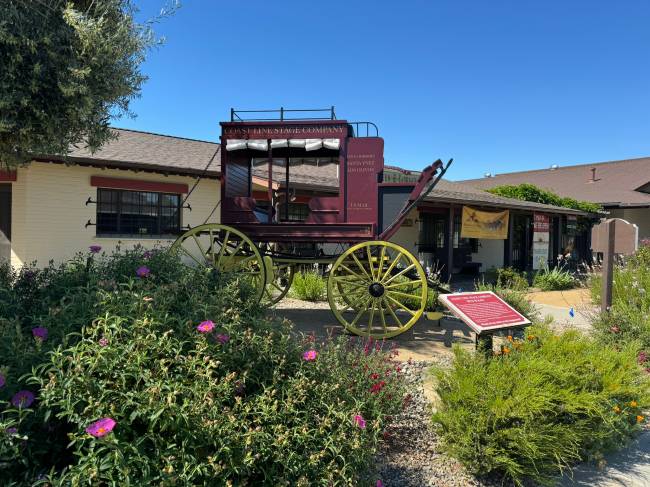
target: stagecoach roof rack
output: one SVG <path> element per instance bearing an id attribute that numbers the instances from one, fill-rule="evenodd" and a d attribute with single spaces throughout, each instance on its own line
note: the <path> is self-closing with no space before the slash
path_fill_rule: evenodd
<path id="1" fill-rule="evenodd" d="M 279 109 L 253 110 L 237 110 L 231 107 L 231 122 L 260 121 L 294 121 L 325 120 L 336 120 L 335 107 L 332 106 L 328 108 L 316 109 L 289 109 L 282 107 Z"/>

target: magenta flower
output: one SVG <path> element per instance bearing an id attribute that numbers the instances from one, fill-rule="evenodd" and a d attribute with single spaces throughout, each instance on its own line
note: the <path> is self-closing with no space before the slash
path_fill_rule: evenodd
<path id="1" fill-rule="evenodd" d="M 227 343 L 230 339 L 229 335 L 225 334 L 218 334 L 216 337 L 217 341 L 221 344 L 223 344 Z"/>
<path id="2" fill-rule="evenodd" d="M 143 258 L 145 259 L 149 259 L 153 256 L 153 252 L 148 250 L 143 253 Z"/>
<path id="3" fill-rule="evenodd" d="M 102 337 L 98 342 L 100 346 L 105 347 L 109 344 L 109 340 L 104 337 Z"/>
<path id="4" fill-rule="evenodd" d="M 112 431 L 116 425 L 116 421 L 109 417 L 105 417 L 91 424 L 84 430 L 89 434 L 95 437 L 102 437 L 106 435 Z"/>
<path id="5" fill-rule="evenodd" d="M 639 352 L 637 359 L 638 359 L 638 363 L 641 364 L 645 363 L 647 360 L 647 355 L 645 352 L 641 351 L 642 352 Z"/>
<path id="6" fill-rule="evenodd" d="M 136 275 L 140 278 L 148 278 L 151 272 L 150 269 L 146 266 L 140 266 L 136 271 Z"/>
<path id="7" fill-rule="evenodd" d="M 358 414 L 356 415 L 355 415 L 353 419 L 355 426 L 356 426 L 361 429 L 365 429 L 366 427 L 366 422 L 364 418 L 360 415 Z"/>
<path id="8" fill-rule="evenodd" d="M 4 386 L 6 383 L 6 379 L 4 375 L 2 374 L 0 374 L 0 388 L 4 387 Z"/>
<path id="9" fill-rule="evenodd" d="M 47 328 L 41 327 L 36 327 L 32 329 L 32 333 L 34 337 L 35 338 L 44 341 L 46 340 L 48 336 L 48 332 Z"/>
<path id="10" fill-rule="evenodd" d="M 197 326 L 197 330 L 201 333 L 209 333 L 213 330 L 215 325 L 212 321 L 208 320 L 202 322 Z"/>
<path id="11" fill-rule="evenodd" d="M 98 245 L 93 245 L 89 246 L 89 249 L 92 254 L 97 254 L 101 251 L 102 247 Z"/>
<path id="12" fill-rule="evenodd" d="M 316 360 L 318 353 L 316 350 L 309 350 L 305 352 L 304 351 L 303 358 L 306 361 L 312 361 Z"/>
<path id="13" fill-rule="evenodd" d="M 22 390 L 13 395 L 11 401 L 12 405 L 17 408 L 27 408 L 31 406 L 34 401 L 35 397 L 33 393 L 27 390 Z"/>
<path id="14" fill-rule="evenodd" d="M 379 478 L 376 483 L 376 487 L 383 487 L 383 483 Z"/>

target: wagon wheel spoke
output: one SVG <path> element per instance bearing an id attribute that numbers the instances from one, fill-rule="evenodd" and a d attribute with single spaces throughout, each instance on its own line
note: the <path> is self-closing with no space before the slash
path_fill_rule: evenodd
<path id="1" fill-rule="evenodd" d="M 415 268 L 415 264 L 412 264 L 407 267 L 401 270 L 401 271 L 394 275 L 383 284 L 387 285 L 395 279 L 403 275 L 407 272 Z"/>
<path id="2" fill-rule="evenodd" d="M 350 268 L 343 264 L 341 264 L 341 268 L 342 268 L 362 281 L 365 281 L 366 279 L 350 269 Z M 366 275 L 367 277 L 367 272 Z"/>
<path id="3" fill-rule="evenodd" d="M 382 246 L 380 251 L 379 264 L 378 262 L 377 274 L 375 279 L 380 282 L 381 282 L 383 273 L 382 272 L 384 264 L 384 260 L 386 248 Z"/>
<path id="4" fill-rule="evenodd" d="M 389 295 L 386 295 L 386 298 L 398 306 L 398 311 L 403 310 L 409 313 L 414 317 L 416 313 L 408 308 L 404 305 Z"/>
<path id="5" fill-rule="evenodd" d="M 382 326 L 385 334 L 387 332 L 387 328 L 385 316 L 384 312 L 384 308 L 382 306 L 383 299 L 378 301 L 379 313 L 380 317 Z"/>
<path id="6" fill-rule="evenodd" d="M 386 306 L 389 312 L 392 316 L 395 321 L 399 326 L 400 328 L 404 326 L 400 319 L 397 316 L 392 307 L 387 301 L 385 298 L 384 300 L 382 301 L 386 303 Z"/>
<path id="7" fill-rule="evenodd" d="M 372 257 L 370 247 L 366 247 L 366 251 L 369 269 L 370 271 L 370 277 L 373 282 L 375 279 L 374 270 L 374 266 L 372 261 Z"/>
<path id="8" fill-rule="evenodd" d="M 384 274 L 380 282 L 381 282 L 385 285 L 387 283 L 384 283 L 385 279 L 390 276 L 392 271 L 401 259 L 402 259 L 403 255 L 400 251 Z"/>
<path id="9" fill-rule="evenodd" d="M 365 276 L 366 279 L 371 280 L 372 280 L 371 276 L 369 275 L 367 271 L 354 253 L 350 254 L 357 265 L 361 270 Z M 349 268 L 345 267 L 345 269 L 349 272 L 353 273 L 353 274 L 358 276 L 358 274 L 352 272 Z"/>
<path id="10" fill-rule="evenodd" d="M 407 282 L 402 282 L 396 283 L 386 286 L 384 286 L 384 289 L 388 290 L 403 287 L 413 286 L 417 286 L 419 283 L 412 281 L 405 281 Z"/>
<path id="11" fill-rule="evenodd" d="M 368 297 L 361 307 L 360 311 L 359 311 L 354 319 L 350 324 L 353 328 L 366 310 L 365 308 L 367 305 L 372 299 L 371 297 Z"/>
<path id="12" fill-rule="evenodd" d="M 215 263 L 215 267 L 219 268 L 220 270 L 220 266 L 221 260 L 223 256 L 229 239 L 230 233 L 229 229 L 226 233 L 225 237 L 220 249 L 219 250 L 218 256 Z M 214 242 L 213 240 L 213 244 L 214 246 Z"/>
<path id="13" fill-rule="evenodd" d="M 408 299 L 417 299 L 418 297 L 417 295 L 413 294 L 409 294 L 401 292 L 395 291 L 389 291 L 385 294 L 387 294 L 387 296 L 398 297 L 402 297 Z"/>
<path id="14" fill-rule="evenodd" d="M 203 263 L 196 259 L 196 257 L 183 246 L 181 245 L 179 248 L 188 256 L 198 264 L 202 266 L 206 264 L 203 261 Z"/>

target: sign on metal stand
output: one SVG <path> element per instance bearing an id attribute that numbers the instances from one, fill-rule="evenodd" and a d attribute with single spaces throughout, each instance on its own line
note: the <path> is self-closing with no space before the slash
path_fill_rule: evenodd
<path id="1" fill-rule="evenodd" d="M 622 219 L 615 218 L 604 220 L 592 228 L 591 242 L 593 253 L 603 253 L 602 291 L 601 308 L 601 312 L 608 312 L 612 303 L 612 294 L 614 263 L 615 255 L 630 255 L 635 253 L 638 248 L 638 227 Z"/>
<path id="2" fill-rule="evenodd" d="M 477 334 L 477 349 L 482 345 L 487 353 L 492 354 L 492 337 L 495 332 L 502 329 L 519 328 L 531 325 L 530 321 L 493 292 L 489 291 L 471 292 L 447 294 L 441 294 L 438 299 Z"/>

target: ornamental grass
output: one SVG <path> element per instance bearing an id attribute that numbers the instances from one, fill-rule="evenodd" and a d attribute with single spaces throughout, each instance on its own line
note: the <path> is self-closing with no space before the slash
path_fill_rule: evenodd
<path id="1" fill-rule="evenodd" d="M 606 346 L 573 330 L 556 335 L 545 326 L 540 325 L 530 328 L 526 337 L 506 342 L 491 359 L 456 348 L 452 370 L 435 370 L 440 399 L 433 420 L 442 436 L 446 449 L 475 474 L 486 475 L 521 485 L 530 480 L 542 484 L 553 484 L 557 475 L 583 460 L 601 461 L 605 452 L 622 447 L 646 423 L 642 412 L 650 406 L 648 375 L 637 362 L 637 345 L 631 344 L 616 349 Z"/>

